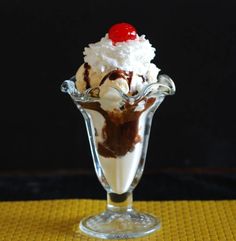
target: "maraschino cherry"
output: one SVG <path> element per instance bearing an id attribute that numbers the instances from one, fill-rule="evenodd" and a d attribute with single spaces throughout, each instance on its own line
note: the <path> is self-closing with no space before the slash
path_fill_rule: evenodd
<path id="1" fill-rule="evenodd" d="M 114 45 L 115 44 L 119 42 L 123 42 L 128 40 L 132 40 L 136 39 L 136 30 L 131 24 L 125 23 L 119 23 L 114 25 L 109 29 L 108 34 L 109 39 L 111 39 Z"/>

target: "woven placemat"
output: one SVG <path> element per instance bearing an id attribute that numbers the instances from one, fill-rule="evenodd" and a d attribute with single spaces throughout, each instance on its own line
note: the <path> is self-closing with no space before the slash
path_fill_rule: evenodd
<path id="1" fill-rule="evenodd" d="M 52 201 L 35 201 L 13 202 L 0 202 L 0 241 L 76 241 L 80 240 L 87 241 L 94 241 L 100 239 L 91 238 L 80 233 L 75 234 L 73 228 L 79 221 L 83 217 L 88 215 L 95 214 L 105 209 L 105 201 L 95 200 L 54 200 Z M 162 226 L 161 230 L 142 238 L 134 239 L 137 240 L 174 241 L 205 241 L 209 240 L 214 241 L 232 241 L 236 240 L 236 200 L 229 201 L 142 201 L 133 203 L 137 209 L 144 212 L 151 213 L 161 218 Z"/>

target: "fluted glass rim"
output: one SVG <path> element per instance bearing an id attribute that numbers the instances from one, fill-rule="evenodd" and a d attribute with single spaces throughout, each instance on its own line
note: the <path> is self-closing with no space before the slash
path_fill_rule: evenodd
<path id="1" fill-rule="evenodd" d="M 170 95 L 174 95 L 176 91 L 176 89 L 175 85 L 173 81 L 168 75 L 162 74 L 163 75 L 158 75 L 157 80 L 157 82 L 151 83 L 146 85 L 141 91 L 136 94 L 132 96 L 130 96 L 126 94 L 119 89 L 112 87 L 122 99 L 130 103 L 133 103 L 142 98 L 149 95 L 164 95 L 162 96 Z M 98 101 L 102 98 L 95 96 L 93 96 L 93 92 L 98 90 L 99 87 L 95 87 L 91 88 L 88 89 L 83 92 L 80 92 L 76 87 L 75 83 L 76 79 L 74 75 L 69 79 L 64 81 L 61 86 L 61 91 L 65 93 L 67 93 L 74 99 L 72 100 L 83 102 L 91 102 Z"/>

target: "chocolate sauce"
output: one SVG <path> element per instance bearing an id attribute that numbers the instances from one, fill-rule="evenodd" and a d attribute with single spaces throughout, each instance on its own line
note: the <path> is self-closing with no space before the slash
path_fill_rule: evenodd
<path id="1" fill-rule="evenodd" d="M 84 80 L 86 83 L 86 89 L 90 88 L 91 86 L 90 85 L 89 70 L 91 67 L 88 63 L 84 63 L 84 70 L 85 68 L 84 73 Z"/>
<path id="2" fill-rule="evenodd" d="M 109 80 L 115 80 L 119 78 L 124 78 L 125 80 L 125 75 L 126 75 L 125 71 L 120 70 L 118 69 L 119 70 L 115 70 L 111 72 L 110 71 Z"/>
<path id="3" fill-rule="evenodd" d="M 129 72 L 128 74 L 128 78 L 127 79 L 129 87 L 131 86 L 132 79 L 133 75 L 133 72 Z"/>
<path id="4" fill-rule="evenodd" d="M 133 75 L 133 72 L 128 72 L 118 69 L 116 70 L 114 70 L 105 75 L 102 79 L 100 83 L 100 87 L 105 82 L 107 78 L 108 78 L 113 81 L 119 78 L 123 78 L 123 79 L 127 80 L 129 87 L 130 87 Z"/>
<path id="5" fill-rule="evenodd" d="M 103 116 L 105 120 L 105 124 L 103 128 L 102 133 L 104 141 L 98 143 L 97 149 L 99 154 L 105 157 L 115 158 L 119 156 L 124 156 L 128 152 L 132 152 L 136 143 L 140 142 L 142 139 L 138 132 L 139 132 L 139 119 L 142 113 L 147 109 L 155 102 L 155 98 L 143 98 L 133 105 L 126 104 L 124 110 L 117 112 L 108 112 L 102 109 L 99 102 L 81 103 L 81 106 L 88 109 L 94 110 L 98 112 Z M 145 105 L 143 111 L 134 111 L 139 101 L 145 101 Z"/>
<path id="6" fill-rule="evenodd" d="M 110 72 L 106 74 L 102 79 L 99 85 L 100 87 L 103 83 L 104 84 L 105 81 L 111 73 L 112 72 Z"/>
<path id="7" fill-rule="evenodd" d="M 146 78 L 142 75 L 137 75 L 142 78 L 142 81 L 143 83 L 146 82 Z"/>
<path id="8" fill-rule="evenodd" d="M 143 141 L 139 133 L 139 119 L 142 113 L 147 109 L 155 102 L 155 98 L 148 98 L 144 97 L 132 105 L 127 103 L 118 111 L 112 112 L 108 112 L 102 109 L 99 102 L 83 102 L 79 104 L 86 109 L 90 109 L 99 112 L 103 116 L 105 120 L 105 124 L 102 130 L 102 136 L 104 141 L 97 143 L 97 149 L 99 154 L 104 157 L 117 158 L 115 157 L 123 156 L 127 154 L 127 152 L 132 152 L 136 143 Z M 110 72 L 103 77 L 100 83 L 100 87 L 108 79 L 114 81 L 119 78 L 125 79 L 130 87 L 132 80 L 133 76 L 133 72 L 124 71 L 119 69 L 117 69 Z M 84 65 L 85 70 L 84 73 L 84 80 L 86 83 L 86 89 L 90 88 L 89 69 L 91 68 L 86 62 Z M 145 101 L 144 109 L 141 111 L 134 111 L 140 101 Z M 143 75 L 139 75 L 143 80 L 144 83 L 146 80 Z M 97 134 L 95 130 L 96 136 Z"/>

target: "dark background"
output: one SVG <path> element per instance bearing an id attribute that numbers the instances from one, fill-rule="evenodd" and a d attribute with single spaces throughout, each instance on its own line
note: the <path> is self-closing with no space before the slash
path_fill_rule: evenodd
<path id="1" fill-rule="evenodd" d="M 1 28 L 1 79 L 1 95 L 2 99 L 1 118 L 1 158 L 0 168 L 2 173 L 14 173 L 23 172 L 28 173 L 64 170 L 73 173 L 94 173 L 85 126 L 81 115 L 68 96 L 59 91 L 62 81 L 72 76 L 83 62 L 83 48 L 90 43 L 98 41 L 103 37 L 111 25 L 118 22 L 129 22 L 135 26 L 139 34 L 145 34 L 157 51 L 154 63 L 173 79 L 177 88 L 176 95 L 166 98 L 154 117 L 145 173 L 166 169 L 204 170 L 205 174 L 213 170 L 234 170 L 236 166 L 235 96 L 236 86 L 236 26 L 236 1 L 176 1 L 107 1 L 103 0 L 69 1 L 56 1 L 2 0 L 0 4 Z"/>

